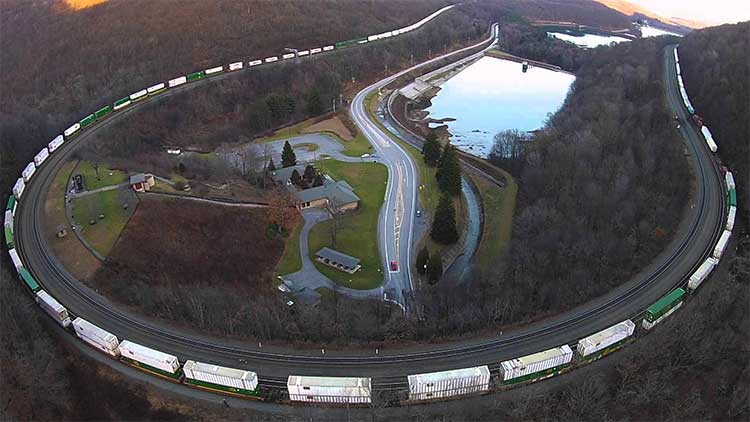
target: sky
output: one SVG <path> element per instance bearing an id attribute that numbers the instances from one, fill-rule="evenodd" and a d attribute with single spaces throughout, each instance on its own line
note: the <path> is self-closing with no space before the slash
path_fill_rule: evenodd
<path id="1" fill-rule="evenodd" d="M 700 21 L 712 24 L 731 23 L 750 20 L 750 0 L 632 0 L 628 0 L 631 2 L 666 17 L 675 17 Z"/>

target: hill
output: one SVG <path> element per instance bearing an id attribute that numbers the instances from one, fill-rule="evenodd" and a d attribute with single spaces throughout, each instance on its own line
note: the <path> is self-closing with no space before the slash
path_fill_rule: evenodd
<path id="1" fill-rule="evenodd" d="M 750 198 L 749 174 L 750 170 L 750 90 L 750 63 L 746 55 L 750 48 L 750 21 L 738 24 L 725 25 L 691 33 L 682 40 L 678 51 L 686 90 L 696 110 L 711 131 L 719 147 L 719 157 L 733 171 L 738 188 L 740 211 L 747 210 L 747 202 Z M 740 212 L 746 217 L 737 219 L 747 222 L 747 214 Z"/>
<path id="2" fill-rule="evenodd" d="M 644 7 L 632 3 L 626 0 L 595 0 L 595 1 L 629 16 L 643 16 L 652 19 L 656 19 L 669 25 L 684 26 L 695 29 L 702 28 L 710 25 L 703 22 L 688 19 L 662 16 Z"/>

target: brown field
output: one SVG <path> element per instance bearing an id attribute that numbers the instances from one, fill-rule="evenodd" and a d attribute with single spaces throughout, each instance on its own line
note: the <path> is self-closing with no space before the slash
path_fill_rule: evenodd
<path id="1" fill-rule="evenodd" d="M 338 116 L 333 117 L 319 122 L 305 128 L 300 132 L 305 133 L 328 132 L 333 133 L 346 141 L 350 141 L 354 139 L 354 137 Z"/>
<path id="2" fill-rule="evenodd" d="M 145 196 L 109 256 L 105 264 L 95 276 L 93 282 L 97 287 L 109 290 L 119 283 L 129 283 L 135 279 L 150 287 L 220 286 L 238 288 L 248 287 L 252 289 L 254 283 L 273 270 L 284 249 L 284 239 L 270 239 L 266 234 L 268 223 L 268 210 L 264 208 L 255 209 L 227 207 L 169 198 L 157 198 Z"/>

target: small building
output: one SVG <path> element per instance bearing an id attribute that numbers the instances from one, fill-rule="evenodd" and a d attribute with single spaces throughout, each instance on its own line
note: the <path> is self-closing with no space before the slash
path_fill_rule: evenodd
<path id="1" fill-rule="evenodd" d="M 354 193 L 353 189 L 347 182 L 343 181 L 334 182 L 332 181 L 321 186 L 311 188 L 297 192 L 297 205 L 298 209 L 335 207 L 335 212 L 343 212 L 358 209 L 360 198 Z"/>
<path id="2" fill-rule="evenodd" d="M 361 269 L 360 261 L 359 259 L 327 247 L 324 247 L 316 253 L 316 259 L 317 261 L 350 274 L 353 274 Z"/>
<path id="3" fill-rule="evenodd" d="M 149 174 L 136 174 L 129 177 L 129 183 L 132 189 L 136 192 L 146 192 L 150 191 L 150 188 L 155 185 L 155 180 L 153 175 Z"/>

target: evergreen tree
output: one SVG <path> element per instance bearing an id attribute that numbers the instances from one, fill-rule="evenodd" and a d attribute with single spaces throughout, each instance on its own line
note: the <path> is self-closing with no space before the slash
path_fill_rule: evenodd
<path id="1" fill-rule="evenodd" d="M 317 88 L 313 88 L 308 94 L 306 100 L 308 113 L 312 115 L 317 115 L 322 113 L 324 109 L 323 103 L 320 94 L 319 90 Z"/>
<path id="2" fill-rule="evenodd" d="M 302 178 L 296 169 L 292 172 L 290 179 L 293 185 L 300 185 L 301 181 L 302 183 Z"/>
<path id="3" fill-rule="evenodd" d="M 288 141 L 286 141 L 283 147 L 282 154 L 282 166 L 286 168 L 287 167 L 291 167 L 297 164 L 297 160 L 296 155 Z"/>
<path id="4" fill-rule="evenodd" d="M 438 181 L 438 185 L 441 191 L 450 195 L 458 195 L 461 191 L 461 168 L 455 148 L 450 145 L 446 145 L 444 149 L 436 175 Z"/>
<path id="5" fill-rule="evenodd" d="M 324 183 L 324 179 L 322 175 L 318 173 L 315 177 L 313 183 L 312 187 L 322 186 Z"/>
<path id="6" fill-rule="evenodd" d="M 439 280 L 443 273 L 443 270 L 441 258 L 438 253 L 434 253 L 430 258 L 428 262 L 427 272 L 429 280 L 434 283 Z"/>
<path id="7" fill-rule="evenodd" d="M 459 238 L 456 226 L 456 214 L 452 196 L 444 193 L 441 197 L 436 210 L 430 233 L 431 238 L 437 242 L 444 244 L 450 244 L 455 243 Z"/>
<path id="8" fill-rule="evenodd" d="M 417 256 L 416 261 L 416 266 L 417 272 L 421 275 L 423 275 L 427 272 L 426 267 L 428 265 L 429 257 L 429 252 L 427 247 L 425 245 L 420 251 Z"/>
<path id="9" fill-rule="evenodd" d="M 315 177 L 317 173 L 314 167 L 313 166 L 308 164 L 305 168 L 303 175 L 303 179 L 308 182 L 312 182 Z"/>
<path id="10" fill-rule="evenodd" d="M 440 159 L 441 153 L 441 147 L 433 130 L 427 136 L 423 145 L 422 151 L 424 162 L 429 166 L 433 167 L 437 165 Z"/>
<path id="11" fill-rule="evenodd" d="M 275 171 L 276 169 L 275 162 L 274 164 L 273 158 L 270 158 L 267 168 L 268 171 Z"/>

